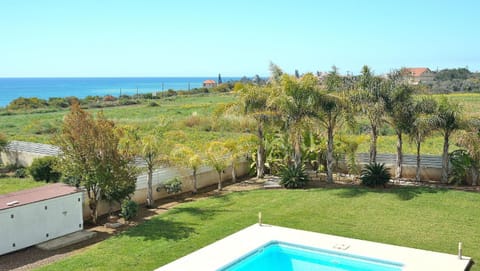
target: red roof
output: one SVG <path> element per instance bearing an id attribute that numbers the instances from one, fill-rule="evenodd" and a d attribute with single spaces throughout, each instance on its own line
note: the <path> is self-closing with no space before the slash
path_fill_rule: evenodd
<path id="1" fill-rule="evenodd" d="M 81 190 L 71 186 L 61 183 L 56 183 L 54 184 L 50 184 L 40 187 L 19 191 L 6 194 L 0 196 L 0 210 L 11 208 L 32 203 L 63 196 L 76 193 L 81 192 Z"/>
<path id="2" fill-rule="evenodd" d="M 403 70 L 409 75 L 414 77 L 418 77 L 422 75 L 423 73 L 431 71 L 429 69 L 424 67 L 419 67 L 421 68 L 404 68 Z"/>
<path id="3" fill-rule="evenodd" d="M 216 81 L 209 79 L 210 80 L 206 80 L 202 83 L 205 84 L 216 84 Z"/>

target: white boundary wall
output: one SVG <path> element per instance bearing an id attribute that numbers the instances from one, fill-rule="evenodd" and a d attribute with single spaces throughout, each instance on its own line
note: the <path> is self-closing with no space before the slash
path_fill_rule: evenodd
<path id="1" fill-rule="evenodd" d="M 152 182 L 154 200 L 170 197 L 173 195 L 167 194 L 161 185 L 177 176 L 182 180 L 182 193 L 190 192 L 193 191 L 193 180 L 191 172 L 186 170 L 174 168 L 162 168 L 154 171 Z M 218 184 L 218 173 L 213 169 L 209 167 L 201 167 L 197 172 L 197 187 L 198 189 Z M 137 178 L 136 191 L 132 196 L 132 200 L 139 204 L 145 204 L 147 195 L 147 174 L 142 174 Z M 236 166 L 236 173 L 238 177 L 245 176 L 248 174 L 249 168 L 249 162 L 243 161 Z M 91 213 L 88 204 L 88 198 L 85 191 L 84 195 L 83 214 L 85 220 L 89 220 L 91 217 Z M 101 202 L 97 207 L 99 216 L 102 215 L 107 214 L 109 210 L 109 206 L 107 202 Z M 231 167 L 228 167 L 222 175 L 222 181 L 227 181 L 232 179 L 231 171 Z M 120 209 L 119 204 L 115 204 L 112 209 L 115 211 Z M 160 187 L 158 191 L 156 189 Z"/>

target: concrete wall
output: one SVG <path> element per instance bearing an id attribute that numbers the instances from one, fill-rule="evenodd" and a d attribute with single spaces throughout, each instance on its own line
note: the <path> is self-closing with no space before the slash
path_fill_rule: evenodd
<path id="1" fill-rule="evenodd" d="M 81 199 L 82 193 L 76 193 L 60 197 L 19 206 L 2 210 L 0 210 L 0 255 L 44 242 L 79 230 L 83 229 L 82 209 L 79 205 L 83 204 Z"/>
<path id="2" fill-rule="evenodd" d="M 193 191 L 193 181 L 191 171 L 184 170 L 180 170 L 176 168 L 162 168 L 155 171 L 152 178 L 153 194 L 153 198 L 156 200 L 172 196 L 172 195 L 166 193 L 161 185 L 177 176 L 181 178 L 182 182 L 182 193 L 190 192 Z M 201 167 L 197 173 L 197 189 L 217 184 L 218 184 L 218 173 L 210 167 Z M 132 197 L 132 200 L 139 204 L 146 204 L 147 188 L 147 178 L 146 174 L 142 174 L 137 179 L 136 190 Z M 237 176 L 247 176 L 249 169 L 249 162 L 243 161 L 236 166 L 236 172 Z M 91 213 L 88 204 L 88 198 L 85 191 L 84 195 L 83 214 L 84 220 L 89 220 L 91 217 Z M 109 209 L 109 204 L 106 202 L 101 202 L 98 206 L 98 215 L 108 214 Z M 232 179 L 231 171 L 231 167 L 228 167 L 222 177 L 222 181 L 227 181 Z M 120 209 L 119 205 L 115 204 L 112 209 L 115 211 Z M 160 187 L 158 191 L 156 189 Z"/>
<path id="3" fill-rule="evenodd" d="M 31 165 L 34 159 L 44 157 L 49 155 L 34 153 L 15 151 L 6 151 L 0 153 L 0 158 L 3 164 L 8 165 L 15 165 L 20 166 L 27 167 Z"/>

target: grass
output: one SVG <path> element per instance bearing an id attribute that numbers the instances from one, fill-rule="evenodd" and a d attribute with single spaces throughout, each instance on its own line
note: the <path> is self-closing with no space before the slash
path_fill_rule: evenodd
<path id="1" fill-rule="evenodd" d="M 238 192 L 179 205 L 173 209 L 119 235 L 98 244 L 76 255 L 40 269 L 41 270 L 152 270 L 235 232 L 256 222 L 258 212 L 262 211 L 264 223 L 378 242 L 455 254 L 458 242 L 462 241 L 464 245 L 464 254 L 480 260 L 478 225 L 480 221 L 477 210 L 480 194 L 466 192 L 425 188 L 405 187 L 392 189 L 345 188 L 300 190 L 261 190 L 246 192 Z M 476 265 L 472 270 L 480 270 Z"/>
<path id="2" fill-rule="evenodd" d="M 225 131 L 221 129 L 217 129 L 218 134 L 212 136 L 207 134 L 213 130 L 207 127 L 198 127 L 195 129 L 185 129 L 185 126 L 178 125 L 184 119 L 190 116 L 194 113 L 203 117 L 207 116 L 210 117 L 216 108 L 221 105 L 234 101 L 234 96 L 227 94 L 203 94 L 199 95 L 171 97 L 164 99 L 154 100 L 160 105 L 155 107 L 148 106 L 148 102 L 137 105 L 114 107 L 110 107 L 102 109 L 89 109 L 88 111 L 94 113 L 102 111 L 106 117 L 114 121 L 120 125 L 128 125 L 139 127 L 140 131 L 145 134 L 153 132 L 158 126 L 161 119 L 168 119 L 169 123 L 168 130 L 177 129 L 184 131 L 189 139 L 193 141 L 204 138 L 219 138 L 232 136 L 236 137 L 240 135 L 238 129 L 230 129 L 233 131 Z M 63 117 L 69 110 L 60 110 L 55 112 L 22 114 L 0 115 L 0 131 L 6 135 L 9 140 L 16 140 L 29 141 L 43 143 L 52 143 L 53 135 L 61 129 Z M 229 132 L 234 133 L 229 135 L 223 132 Z"/>
<path id="3" fill-rule="evenodd" d="M 155 107 L 148 106 L 149 101 L 136 105 L 106 108 L 102 109 L 106 117 L 115 121 L 121 125 L 130 125 L 138 127 L 143 134 L 151 133 L 157 128 L 161 119 L 168 119 L 170 123 L 166 130 L 175 131 L 180 131 L 185 134 L 185 144 L 200 146 L 211 140 L 237 138 L 248 130 L 253 131 L 250 123 L 246 123 L 245 120 L 228 118 L 215 119 L 212 115 L 218 107 L 235 101 L 235 97 L 228 93 L 216 93 L 187 96 L 176 96 L 154 101 L 160 105 Z M 29 114 L 16 113 L 11 115 L 5 114 L 0 114 L 0 131 L 6 135 L 9 140 L 19 140 L 46 143 L 52 143 L 52 136 L 61 128 L 63 116 L 69 111 L 61 109 L 60 111 Z M 480 94 L 476 93 L 450 94 L 446 96 L 451 100 L 460 103 L 467 117 L 480 117 Z M 378 153 L 395 153 L 396 139 L 392 129 L 386 127 L 378 142 Z M 441 155 L 443 142 L 441 136 L 437 134 L 428 138 L 422 145 L 422 154 Z M 404 136 L 404 154 L 415 154 L 415 146 L 409 144 L 407 136 Z M 368 152 L 369 144 L 368 140 L 359 146 L 359 152 Z M 193 126 L 188 123 L 194 113 L 198 116 L 198 124 Z M 367 120 L 360 120 L 361 125 L 368 126 Z M 90 109 L 89 112 L 97 112 L 101 109 Z M 442 95 L 431 95 L 438 98 Z M 451 150 L 456 148 L 452 143 Z"/>
<path id="4" fill-rule="evenodd" d="M 43 182 L 37 182 L 30 178 L 21 178 L 7 177 L 5 178 L 0 178 L 0 195 L 12 192 L 28 189 L 45 185 L 47 183 Z"/>

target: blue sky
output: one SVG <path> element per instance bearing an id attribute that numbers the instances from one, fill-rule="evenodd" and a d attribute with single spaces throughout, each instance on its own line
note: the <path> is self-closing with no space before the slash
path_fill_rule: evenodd
<path id="1" fill-rule="evenodd" d="M 89 76 L 98 77 L 121 76 L 213 76 L 220 73 L 224 76 L 240 76 L 267 75 L 270 60 L 289 72 L 328 71 L 333 64 L 339 67 L 341 73 L 358 73 L 363 65 L 367 64 L 378 74 L 400 67 L 428 67 L 432 69 L 467 67 L 474 72 L 480 70 L 480 1 L 380 0 L 297 1 L 267 0 L 219 1 L 209 0 L 198 1 L 190 0 L 86 0 L 76 1 L 54 0 L 0 0 L 0 77 L 76 77 Z"/>

